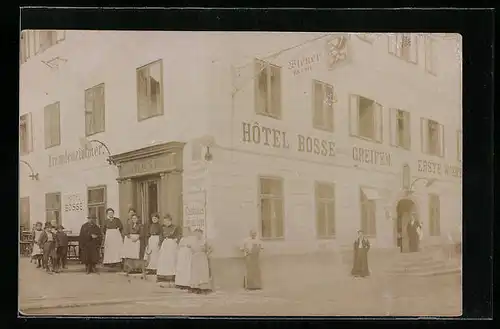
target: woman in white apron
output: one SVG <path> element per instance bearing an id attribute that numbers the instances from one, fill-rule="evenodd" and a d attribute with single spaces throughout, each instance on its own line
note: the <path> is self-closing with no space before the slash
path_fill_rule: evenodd
<path id="1" fill-rule="evenodd" d="M 175 286 L 180 289 L 186 290 L 190 288 L 191 280 L 191 261 L 192 253 L 190 247 L 194 241 L 195 237 L 193 236 L 189 227 L 184 227 L 183 236 L 180 240 L 177 255 L 177 260 L 175 278 Z"/>
<path id="2" fill-rule="evenodd" d="M 160 282 L 168 282 L 173 285 L 176 275 L 176 268 L 178 252 L 178 244 L 180 237 L 180 231 L 178 227 L 172 224 L 172 220 L 171 216 L 167 214 L 164 218 L 164 224 L 162 227 L 162 237 L 160 253 L 158 260 L 157 281 Z"/>
<path id="3" fill-rule="evenodd" d="M 127 224 L 125 231 L 125 235 L 122 253 L 122 257 L 124 260 L 124 269 L 127 274 L 134 272 L 141 272 L 142 270 L 143 261 L 140 256 L 141 245 L 143 234 L 143 226 L 139 222 L 138 216 L 134 213 L 131 217 L 131 222 Z"/>
<path id="4" fill-rule="evenodd" d="M 160 214 L 156 213 L 151 216 L 151 222 L 148 229 L 148 236 L 147 245 L 144 256 L 147 265 L 146 269 L 148 273 L 152 273 L 156 274 L 158 266 L 158 260 L 160 249 L 162 230 L 161 224 L 159 222 Z"/>
<path id="5" fill-rule="evenodd" d="M 121 220 L 118 218 L 114 217 L 114 211 L 111 207 L 106 210 L 107 217 L 103 224 L 102 228 L 104 239 L 104 247 L 103 266 L 114 266 L 121 265 L 122 260 L 121 258 L 121 254 L 123 247 L 123 226 Z"/>
<path id="6" fill-rule="evenodd" d="M 33 243 L 32 252 L 31 256 L 37 265 L 37 268 L 42 268 L 43 251 L 39 244 L 40 237 L 44 231 L 43 232 L 43 227 L 41 222 L 37 222 L 35 226 L 35 228 L 33 232 Z"/>
<path id="7" fill-rule="evenodd" d="M 190 280 L 190 291 L 199 294 L 205 294 L 211 292 L 212 290 L 208 257 L 211 250 L 204 239 L 202 230 L 198 228 L 194 232 L 194 238 L 192 242 L 189 242 L 189 247 L 192 253 L 191 257 Z"/>

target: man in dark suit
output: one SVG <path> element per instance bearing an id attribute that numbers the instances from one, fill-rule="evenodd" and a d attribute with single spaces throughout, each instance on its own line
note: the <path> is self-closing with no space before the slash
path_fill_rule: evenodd
<path id="1" fill-rule="evenodd" d="M 88 216 L 87 219 L 88 219 L 87 223 L 83 224 L 80 231 L 79 240 L 80 257 L 81 261 L 85 264 L 87 274 L 93 273 L 97 273 L 96 265 L 99 261 L 100 257 L 100 249 L 102 236 L 101 233 L 101 229 L 96 225 L 96 216 Z"/>

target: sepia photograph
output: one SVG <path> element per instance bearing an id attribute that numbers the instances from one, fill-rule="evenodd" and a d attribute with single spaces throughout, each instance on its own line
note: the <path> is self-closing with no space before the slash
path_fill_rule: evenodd
<path id="1" fill-rule="evenodd" d="M 18 307 L 20 316 L 266 316 L 384 316 L 411 317 L 461 316 L 462 304 L 462 36 L 454 33 L 388 33 L 57 30 L 24 30 L 20 32 L 19 133 L 19 234 Z"/>

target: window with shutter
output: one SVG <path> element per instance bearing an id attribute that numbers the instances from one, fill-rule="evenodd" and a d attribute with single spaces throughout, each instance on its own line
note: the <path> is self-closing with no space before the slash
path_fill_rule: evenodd
<path id="1" fill-rule="evenodd" d="M 58 224 L 61 224 L 62 219 L 61 216 L 62 216 L 61 209 L 61 195 L 60 191 L 55 193 L 49 193 L 45 194 L 45 202 L 46 218 L 46 222 L 51 222 L 52 220 L 56 220 Z"/>
<path id="2" fill-rule="evenodd" d="M 422 140 L 423 152 L 427 154 L 432 155 L 443 157 L 444 155 L 444 126 L 433 120 L 427 119 L 422 118 L 421 122 L 422 124 Z"/>
<path id="3" fill-rule="evenodd" d="M 85 90 L 85 118 L 86 136 L 88 136 L 105 131 L 105 89 L 104 84 L 100 84 L 89 89 Z"/>
<path id="4" fill-rule="evenodd" d="M 330 237 L 335 237 L 335 219 L 334 184 L 328 183 L 321 183 L 317 182 L 315 186 L 316 212 L 317 236 L 321 238 Z"/>
<path id="5" fill-rule="evenodd" d="M 425 42 L 425 68 L 427 72 L 433 75 L 437 75 L 437 62 L 438 60 L 436 48 L 436 42 L 433 38 L 429 37 L 426 37 Z"/>
<path id="6" fill-rule="evenodd" d="M 138 113 L 138 119 L 142 120 L 158 116 L 163 115 L 164 111 L 163 106 L 163 69 L 162 60 L 159 60 L 137 69 L 137 91 Z"/>
<path id="7" fill-rule="evenodd" d="M 259 60 L 255 60 L 255 113 L 268 116 L 278 119 L 282 118 L 281 117 L 281 67 Z"/>
<path id="8" fill-rule="evenodd" d="M 408 62 L 414 63 L 418 63 L 418 35 L 411 33 L 398 33 L 394 34 L 388 34 L 389 53 L 399 58 Z"/>
<path id="9" fill-rule="evenodd" d="M 332 132 L 334 124 L 333 106 L 334 100 L 334 95 L 333 86 L 313 79 L 313 126 L 314 128 L 328 131 Z"/>
<path id="10" fill-rule="evenodd" d="M 284 205 L 283 186 L 283 181 L 279 178 L 260 177 L 260 186 L 261 228 L 261 236 L 264 238 L 282 238 L 284 235 L 284 214 L 283 209 Z"/>
<path id="11" fill-rule="evenodd" d="M 102 226 L 104 219 L 105 221 L 106 199 L 106 195 L 107 191 L 106 186 L 97 186 L 93 187 L 87 187 L 87 196 L 88 214 L 96 216 L 98 225 Z"/>
<path id="12" fill-rule="evenodd" d="M 61 141 L 60 132 L 60 103 L 56 102 L 45 107 L 44 110 L 44 116 L 45 138 L 45 148 L 49 148 L 55 146 L 60 145 Z"/>

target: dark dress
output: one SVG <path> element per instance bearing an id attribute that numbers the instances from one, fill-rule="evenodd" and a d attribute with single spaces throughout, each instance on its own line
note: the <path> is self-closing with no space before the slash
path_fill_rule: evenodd
<path id="1" fill-rule="evenodd" d="M 368 239 L 362 238 L 364 239 L 356 239 L 354 243 L 354 256 L 353 267 L 351 273 L 353 276 L 360 277 L 365 277 L 370 275 L 368 264 L 368 252 L 370 248 L 370 243 Z"/>
<path id="2" fill-rule="evenodd" d="M 144 264 L 144 257 L 145 249 L 144 236 L 145 238 L 144 226 L 139 222 L 135 224 L 130 220 L 124 228 L 124 235 L 125 237 L 124 246 L 125 249 L 129 241 L 126 240 L 129 235 L 134 235 L 136 234 L 140 236 L 138 241 L 139 245 L 139 253 L 138 258 L 131 258 L 124 256 L 124 268 L 127 273 L 142 272 L 142 268 Z"/>
<path id="3" fill-rule="evenodd" d="M 48 232 L 44 230 L 41 234 L 38 242 L 41 247 L 43 251 L 43 266 L 47 271 L 51 270 L 49 263 L 51 261 L 53 267 L 57 256 L 56 253 L 56 236 L 52 232 Z"/>
<path id="4" fill-rule="evenodd" d="M 412 223 L 408 223 L 407 228 L 408 237 L 409 241 L 409 251 L 412 252 L 418 252 L 419 250 L 419 244 L 420 242 L 418 232 L 419 227 L 420 229 L 420 225 L 421 224 L 416 221 Z"/>
<path id="5" fill-rule="evenodd" d="M 68 245 L 68 238 L 66 234 L 62 231 L 58 231 L 56 235 L 57 260 L 57 264 L 58 268 L 65 268 L 66 266 L 67 255 Z"/>
<path id="6" fill-rule="evenodd" d="M 80 231 L 79 240 L 80 258 L 83 263 L 88 266 L 93 267 L 99 262 L 100 258 L 100 251 L 102 235 L 101 234 L 101 229 L 94 223 L 86 222 L 88 223 L 83 224 Z M 98 237 L 93 239 L 92 234 L 96 235 Z"/>

